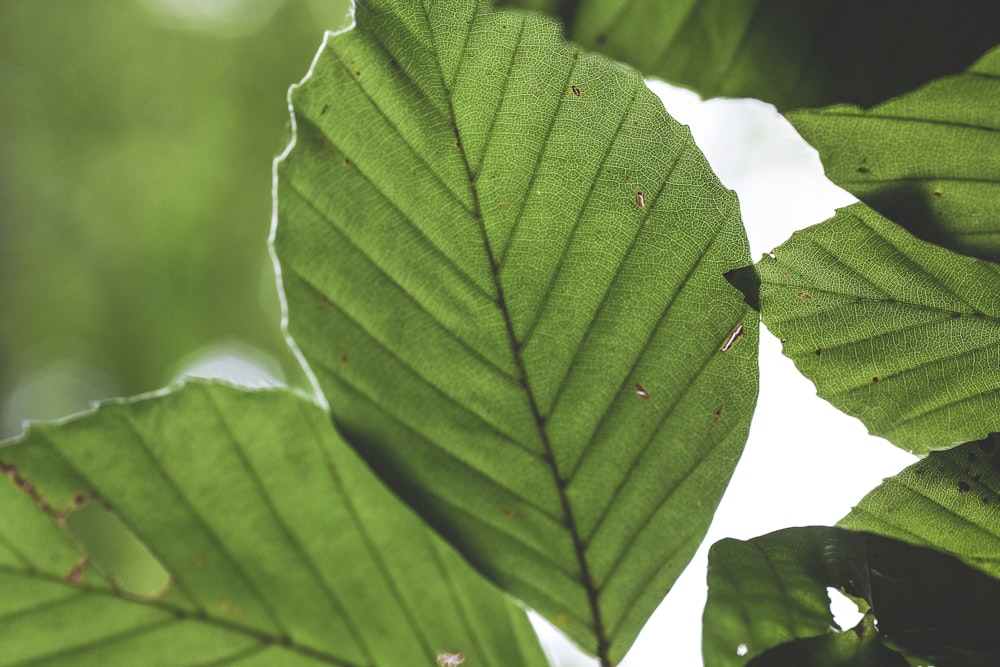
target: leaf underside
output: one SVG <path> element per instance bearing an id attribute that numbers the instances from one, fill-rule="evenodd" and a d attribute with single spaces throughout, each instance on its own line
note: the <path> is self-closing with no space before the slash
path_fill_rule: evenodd
<path id="1" fill-rule="evenodd" d="M 818 395 L 865 423 L 870 432 L 918 454 L 983 438 L 1000 426 L 1000 265 L 963 256 L 918 239 L 860 202 L 839 211 L 833 219 L 797 233 L 758 263 L 761 285 L 762 319 L 773 334 L 783 340 L 783 351 L 816 386 Z"/>
<path id="2" fill-rule="evenodd" d="M 743 665 L 801 664 L 793 660 L 813 659 L 810 665 L 895 665 L 900 662 L 884 645 L 942 667 L 987 667 L 1000 661 L 1000 640 L 992 628 L 1000 608 L 1000 581 L 969 567 L 949 555 L 882 536 L 827 527 L 788 528 L 747 541 L 727 539 L 714 544 L 709 555 L 709 596 L 704 615 L 703 646 L 706 667 L 735 667 Z M 868 602 L 870 613 L 858 627 L 843 632 L 858 635 L 862 641 L 838 636 L 829 609 L 828 586 Z"/>
<path id="3" fill-rule="evenodd" d="M 996 262 L 1000 260 L 1000 103 L 1000 48 L 994 49 L 964 73 L 936 80 L 915 91 L 867 110 L 845 105 L 794 112 L 787 116 L 802 136 L 819 150 L 828 178 L 919 237 L 962 253 Z"/>
<path id="4" fill-rule="evenodd" d="M 34 425 L 23 438 L 0 448 L 3 471 L 18 484 L 0 479 L 4 518 L 0 525 L 0 665 L 130 665 L 134 664 L 181 665 L 390 667 L 433 664 L 439 652 L 461 652 L 477 665 L 546 665 L 525 614 L 487 583 L 401 504 L 335 434 L 323 410 L 285 391 L 248 392 L 217 384 L 192 383 L 159 397 L 104 405 L 92 414 L 63 423 Z M 149 549 L 170 575 L 169 586 L 146 601 L 115 589 L 116 572 L 101 572 L 62 529 L 85 502 L 107 506 Z"/>
<path id="5" fill-rule="evenodd" d="M 552 12 L 567 24 L 569 37 L 584 46 L 631 64 L 647 75 L 694 89 L 704 97 L 753 97 L 770 102 L 781 110 L 845 103 L 869 106 L 914 88 L 934 78 L 960 72 L 1000 40 L 1000 7 L 992 0 L 974 0 L 947 7 L 934 0 L 754 0 L 576 0 L 505 0 L 502 4 Z"/>
<path id="6" fill-rule="evenodd" d="M 636 73 L 565 43 L 556 24 L 537 15 L 490 11 L 484 2 L 359 3 L 356 29 L 328 40 L 309 77 L 292 94 L 296 132 L 293 148 L 278 166 L 278 222 L 275 239 L 287 302 L 290 331 L 314 371 L 344 436 L 382 477 L 483 572 L 545 615 L 606 664 L 619 659 L 699 544 L 743 446 L 756 393 L 756 321 L 722 274 L 750 263 L 735 198 L 719 184 L 685 128 L 670 119 Z"/>
<path id="7" fill-rule="evenodd" d="M 992 434 L 987 439 L 962 445 L 943 452 L 934 452 L 885 481 L 865 496 L 838 525 L 849 529 L 873 532 L 952 554 L 967 564 L 1000 579 L 1000 436 Z"/>

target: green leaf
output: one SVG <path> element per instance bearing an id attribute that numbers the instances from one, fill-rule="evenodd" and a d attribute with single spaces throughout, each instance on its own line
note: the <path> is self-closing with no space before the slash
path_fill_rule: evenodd
<path id="1" fill-rule="evenodd" d="M 720 185 L 685 129 L 670 118 L 636 73 L 563 42 L 556 24 L 537 15 L 494 12 L 475 2 L 403 3 L 397 14 L 386 1 L 359 4 L 356 29 L 328 40 L 307 80 L 293 91 L 295 143 L 278 169 L 276 248 L 282 267 L 290 331 L 313 369 L 343 434 L 381 476 L 487 575 L 544 614 L 607 665 L 621 656 L 699 545 L 742 449 L 756 393 L 757 322 L 722 274 L 747 264 L 748 251 L 734 196 Z"/>
<path id="2" fill-rule="evenodd" d="M 766 651 L 749 662 L 747 667 L 787 667 L 791 665 L 798 667 L 908 667 L 909 663 L 902 655 L 886 647 L 877 634 L 872 617 L 869 613 L 859 625 L 847 632 L 830 633 L 816 637 L 794 640 Z"/>
<path id="3" fill-rule="evenodd" d="M 59 424 L 35 424 L 24 438 L 0 448 L 3 469 L 17 484 L 0 480 L 4 519 L 0 524 L 0 665 L 61 665 L 192 664 L 385 666 L 433 664 L 439 652 L 462 652 L 475 665 L 545 665 L 525 614 L 495 590 L 393 497 L 331 429 L 326 414 L 314 405 L 284 391 L 248 392 L 216 384 L 196 383 L 157 397 L 102 405 L 95 413 Z M 99 572 L 62 530 L 87 501 L 110 508 L 169 572 L 169 585 L 147 602 L 112 587 L 116 572 Z"/>
<path id="4" fill-rule="evenodd" d="M 903 3 L 889 0 L 754 0 L 678 0 L 666 3 L 661 0 L 505 0 L 502 4 L 549 11 L 563 18 L 572 40 L 640 68 L 645 75 L 692 88 L 705 97 L 756 97 L 784 109 L 844 102 L 869 106 L 911 89 L 931 79 L 963 70 L 984 51 L 1000 42 L 1000 7 L 992 0 L 970 0 L 957 7 L 945 7 L 933 0 L 912 0 Z"/>
<path id="5" fill-rule="evenodd" d="M 1000 640 L 993 627 L 1000 610 L 1000 582 L 944 553 L 877 535 L 826 527 L 788 528 L 747 541 L 727 539 L 714 544 L 709 555 L 709 595 L 704 614 L 703 651 L 706 667 L 782 664 L 831 665 L 904 665 L 879 643 L 942 667 L 995 666 L 1000 658 Z M 857 635 L 862 639 L 838 636 L 829 610 L 828 587 L 838 588 L 869 603 L 875 626 L 869 617 L 844 635 Z M 781 657 L 803 661 L 777 662 Z M 868 662 L 852 663 L 851 656 Z M 816 638 L 806 643 L 793 641 Z"/>
<path id="6" fill-rule="evenodd" d="M 818 148 L 828 177 L 889 218 L 911 230 L 917 236 L 959 252 L 994 261 L 1000 260 L 1000 125 L 1000 47 L 990 52 L 963 74 L 936 80 L 920 89 L 867 110 L 843 105 L 791 113 L 788 118 L 805 139 Z"/>
<path id="7" fill-rule="evenodd" d="M 816 386 L 819 395 L 865 423 L 870 432 L 918 454 L 978 439 L 1000 427 L 1000 265 L 960 255 L 918 239 L 860 202 L 839 211 L 833 219 L 797 233 L 760 261 L 762 319 L 773 334 L 784 341 L 783 351 Z"/>
<path id="8" fill-rule="evenodd" d="M 878 533 L 951 554 L 968 564 L 1000 579 L 1000 450 L 1000 435 L 992 434 L 989 438 L 959 446 L 945 452 L 933 452 L 926 458 L 910 466 L 869 493 L 838 525 L 848 528 Z"/>

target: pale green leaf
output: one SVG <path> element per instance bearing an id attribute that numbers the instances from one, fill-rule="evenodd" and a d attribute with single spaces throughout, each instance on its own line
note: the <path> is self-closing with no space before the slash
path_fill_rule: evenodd
<path id="1" fill-rule="evenodd" d="M 787 528 L 747 541 L 727 539 L 714 544 L 709 555 L 709 594 L 704 614 L 703 653 L 706 667 L 736 667 L 744 665 L 865 665 L 870 667 L 905 664 L 889 647 L 939 667 L 991 667 L 1000 661 L 1000 639 L 993 628 L 1000 609 L 1000 581 L 969 567 L 949 555 L 882 536 L 828 527 Z M 837 588 L 869 605 L 870 611 L 858 626 L 839 635 L 829 610 L 828 587 Z"/>
<path id="2" fill-rule="evenodd" d="M 360 3 L 356 29 L 328 40 L 307 80 L 293 91 L 296 143 L 278 167 L 278 221 L 275 244 L 281 264 L 291 332 L 309 362 L 346 438 L 376 470 L 483 572 L 544 614 L 607 664 L 620 658 L 700 543 L 742 448 L 756 394 L 757 321 L 722 275 L 749 262 L 735 197 L 720 185 L 685 129 L 670 118 L 636 73 L 563 42 L 556 24 L 537 15 L 490 11 L 483 2 Z"/>
<path id="3" fill-rule="evenodd" d="M 685 0 L 503 0 L 501 4 L 552 12 L 563 20 L 571 39 L 639 68 L 644 74 L 694 89 L 704 97 L 755 97 L 785 109 L 845 102 L 868 106 L 911 89 L 931 79 L 961 71 L 988 48 L 1000 43 L 1000 6 L 993 0 L 967 0 L 957 5 L 943 5 L 935 0 Z"/>
<path id="4" fill-rule="evenodd" d="M 1000 262 L 1000 76 L 1000 47 L 990 52 L 963 74 L 939 79 L 913 92 L 867 110 L 845 105 L 789 113 L 789 119 L 807 141 L 817 147 L 829 178 L 916 235 L 959 252 Z"/>
<path id="5" fill-rule="evenodd" d="M 816 386 L 818 395 L 865 422 L 870 432 L 918 454 L 978 439 L 1000 429 L 1000 265 L 960 255 L 919 239 L 859 202 L 838 212 L 835 218 L 797 233 L 758 263 L 762 318 L 773 334 L 783 340 L 783 351 Z"/>
<path id="6" fill-rule="evenodd" d="M 62 423 L 34 425 L 25 437 L 0 448 L 3 469 L 16 485 L 0 479 L 4 518 L 0 525 L 0 665 L 267 665 L 324 665 L 379 667 L 434 665 L 440 652 L 462 653 L 471 665 L 545 665 L 545 660 L 523 612 L 499 594 L 393 496 L 331 429 L 326 413 L 314 405 L 285 391 L 251 392 L 200 382 L 153 398 L 105 404 L 94 413 Z M 115 589 L 108 580 L 119 582 L 118 572 L 101 572 L 92 552 L 77 550 L 63 530 L 87 502 L 107 507 L 143 542 L 169 575 L 168 587 L 142 599 Z"/>
<path id="7" fill-rule="evenodd" d="M 839 524 L 846 528 L 874 532 L 949 553 L 970 565 L 1000 578 L 1000 453 L 998 443 L 1000 436 L 992 434 L 989 438 L 960 446 L 944 452 L 935 452 L 885 481 L 867 495 Z"/>

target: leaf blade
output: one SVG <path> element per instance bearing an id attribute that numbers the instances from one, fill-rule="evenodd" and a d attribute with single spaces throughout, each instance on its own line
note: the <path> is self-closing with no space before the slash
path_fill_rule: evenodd
<path id="1" fill-rule="evenodd" d="M 554 24 L 534 16 L 488 11 L 482 3 L 425 6 L 397 16 L 387 2 L 359 6 L 358 29 L 330 40 L 311 78 L 292 94 L 297 132 L 294 147 L 278 167 L 278 219 L 274 241 L 282 267 L 291 333 L 314 369 L 341 431 L 381 476 L 487 575 L 522 598 L 607 662 L 619 658 L 697 546 L 742 446 L 756 390 L 756 322 L 722 274 L 746 263 L 746 241 L 731 197 L 712 175 L 684 129 L 671 120 L 635 73 L 566 45 Z M 349 122 L 363 108 L 377 125 Z"/>
<path id="2" fill-rule="evenodd" d="M 17 664 L 18 657 L 59 662 L 71 651 L 76 664 L 123 664 L 154 653 L 171 664 L 191 664 L 207 658 L 259 660 L 261 664 L 395 665 L 412 661 L 433 662 L 439 652 L 460 650 L 485 664 L 546 664 L 525 616 L 481 579 L 392 496 L 330 429 L 323 410 L 284 391 L 247 392 L 216 384 L 193 383 L 159 397 L 104 405 L 92 414 L 63 424 L 34 426 L 24 439 L 0 449 L 5 465 L 12 461 L 51 507 L 48 517 L 13 485 L 2 485 L 17 518 L 10 531 L 23 524 L 46 530 L 46 539 L 25 546 L 45 554 L 62 544 L 58 565 L 32 557 L 0 560 L 5 590 L 18 581 L 23 601 L 37 612 L 12 611 L 24 626 L 19 633 L 3 633 L 1 654 Z M 74 498 L 82 488 L 97 502 L 109 504 L 171 574 L 171 586 L 159 598 L 145 603 L 119 593 L 90 566 L 69 579 L 82 558 L 59 528 L 76 511 Z M 62 648 L 42 639 L 64 614 L 82 615 L 94 622 L 61 634 L 73 644 Z M 36 592 L 35 581 L 61 596 L 53 602 Z M 1 544 L 14 540 L 5 521 Z"/>
<path id="3" fill-rule="evenodd" d="M 917 239 L 861 203 L 840 210 L 833 219 L 798 233 L 760 261 L 762 318 L 773 334 L 784 340 L 783 351 L 817 387 L 817 393 L 840 409 L 861 419 L 873 434 L 882 436 L 901 447 L 921 454 L 979 438 L 996 429 L 1000 395 L 995 342 L 1000 331 L 1000 266 L 962 256 Z"/>

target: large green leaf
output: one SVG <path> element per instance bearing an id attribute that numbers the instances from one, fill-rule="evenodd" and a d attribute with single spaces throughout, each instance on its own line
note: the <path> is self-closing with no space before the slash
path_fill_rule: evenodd
<path id="1" fill-rule="evenodd" d="M 917 454 L 979 439 L 1000 427 L 1000 265 L 960 255 L 919 239 L 860 203 L 841 209 L 833 219 L 797 233 L 758 263 L 763 322 L 783 341 L 783 350 L 816 385 L 818 394 L 842 410 L 860 418 L 871 432 Z"/>
<path id="2" fill-rule="evenodd" d="M 963 74 L 939 79 L 913 92 L 867 110 L 845 105 L 790 113 L 788 118 L 807 141 L 817 147 L 829 178 L 919 237 L 976 257 L 1000 262 L 1000 133 L 1000 47 L 990 52 Z"/>
<path id="3" fill-rule="evenodd" d="M 950 553 L 968 564 L 1000 578 L 1000 450 L 1000 436 L 993 434 L 988 439 L 963 445 L 944 452 L 933 452 L 926 458 L 910 466 L 869 493 L 839 524 L 846 528 L 874 532 Z"/>
<path id="4" fill-rule="evenodd" d="M 319 55 L 310 78 L 293 91 L 295 143 L 278 168 L 276 249 L 281 262 L 291 332 L 315 372 L 343 434 L 371 465 L 481 570 L 544 614 L 607 664 L 621 656 L 701 541 L 743 445 L 756 393 L 756 320 L 722 274 L 747 263 L 747 245 L 734 196 L 720 185 L 684 128 L 670 118 L 636 73 L 566 44 L 555 23 L 536 15 L 490 11 L 483 2 L 360 3 L 356 30 L 331 38 Z"/>
<path id="5" fill-rule="evenodd" d="M 284 391 L 249 392 L 201 382 L 152 398 L 104 405 L 92 414 L 60 424 L 35 424 L 24 438 L 0 448 L 3 470 L 18 484 L 0 483 L 4 519 L 0 524 L 0 665 L 292 665 L 385 666 L 432 665 L 440 653 L 462 653 L 471 665 L 545 665 L 544 658 L 523 612 L 497 592 L 399 502 L 335 434 L 324 411 Z M 117 573 L 95 571 L 94 552 L 76 549 L 63 529 L 86 502 L 108 506 L 170 573 L 169 588 L 144 601 L 114 589 Z"/>
<path id="6" fill-rule="evenodd" d="M 703 649 L 706 667 L 734 667 L 742 665 L 896 665 L 902 661 L 880 643 L 941 667 L 988 667 L 1000 661 L 1000 639 L 993 628 L 1000 609 L 1000 581 L 969 567 L 949 555 L 882 536 L 827 527 L 789 528 L 747 541 L 727 539 L 714 544 L 709 555 L 709 595 L 704 614 Z M 869 616 L 847 633 L 860 637 L 840 639 L 829 609 L 828 587 L 838 588 L 868 603 L 874 624 Z"/>
<path id="7" fill-rule="evenodd" d="M 961 71 L 988 48 L 1000 43 L 1000 6 L 993 0 L 969 0 L 948 8 L 933 0 L 693 0 L 503 0 L 503 4 L 552 12 L 563 19 L 573 40 L 640 68 L 645 74 L 695 89 L 703 96 L 756 97 L 784 109 L 844 102 L 868 106 L 913 88 L 933 78 Z"/>

